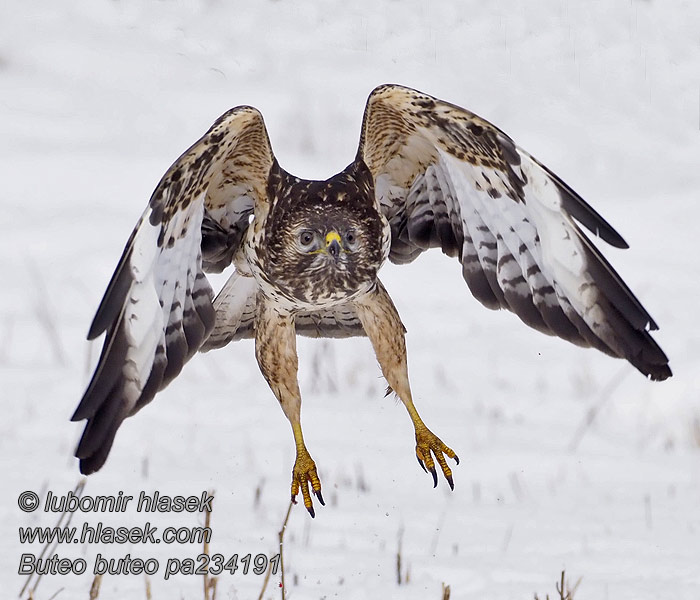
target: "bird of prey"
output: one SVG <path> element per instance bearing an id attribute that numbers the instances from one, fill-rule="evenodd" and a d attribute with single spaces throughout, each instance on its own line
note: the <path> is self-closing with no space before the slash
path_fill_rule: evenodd
<path id="1" fill-rule="evenodd" d="M 325 181 L 302 180 L 284 171 L 274 156 L 260 111 L 244 105 L 228 111 L 166 171 L 131 235 L 89 331 L 89 340 L 106 332 L 103 349 L 91 381 L 72 419 L 88 421 L 76 451 L 82 473 L 89 474 L 103 467 L 121 422 L 141 409 L 180 372 L 185 362 L 198 350 L 210 350 L 242 338 L 254 338 L 258 365 L 291 424 L 296 450 L 291 487 L 292 501 L 301 490 L 305 507 L 315 516 L 310 490 L 323 505 L 318 469 L 304 442 L 300 418 L 301 397 L 297 379 L 296 335 L 337 338 L 364 334 L 369 338 L 389 387 L 400 397 L 414 425 L 418 461 L 437 485 L 436 461 L 451 488 L 454 481 L 446 457 L 459 461 L 454 451 L 426 426 L 413 403 L 408 379 L 404 325 L 377 274 L 385 260 L 405 264 L 434 247 L 460 261 L 464 280 L 474 296 L 489 309 L 509 309 L 531 328 L 625 359 L 650 379 L 663 380 L 671 375 L 667 357 L 649 334 L 658 327 L 625 283 L 582 231 L 582 226 L 616 248 L 628 247 L 620 235 L 563 181 L 491 123 L 465 109 L 400 85 L 382 85 L 371 92 L 366 105 L 356 159 L 345 170 Z M 233 264 L 233 273 L 215 299 L 204 272 L 219 272 Z"/>

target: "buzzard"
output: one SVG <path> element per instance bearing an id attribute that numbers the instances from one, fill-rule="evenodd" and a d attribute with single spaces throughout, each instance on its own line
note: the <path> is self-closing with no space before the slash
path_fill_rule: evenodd
<path id="1" fill-rule="evenodd" d="M 357 156 L 345 170 L 325 181 L 302 180 L 284 171 L 275 159 L 260 111 L 244 105 L 228 111 L 166 171 L 129 239 L 88 333 L 89 340 L 106 332 L 103 349 L 91 381 L 72 419 L 88 421 L 76 451 L 82 473 L 89 474 L 103 467 L 121 422 L 141 409 L 176 376 L 196 351 L 214 349 L 241 338 L 254 338 L 257 363 L 291 425 L 296 448 L 291 487 L 292 500 L 301 491 L 306 509 L 314 516 L 310 490 L 324 504 L 316 466 L 304 442 L 300 419 L 301 398 L 297 378 L 296 334 L 317 337 L 368 336 L 388 384 L 403 402 L 415 427 L 417 459 L 437 484 L 436 461 L 452 489 L 453 479 L 446 458 L 459 459 L 425 424 L 413 403 L 407 373 L 405 328 L 377 273 L 386 259 L 399 264 L 409 263 L 427 249 L 436 248 L 460 261 L 465 282 L 474 296 L 489 309 L 510 309 L 526 324 L 545 333 L 625 359 L 650 379 L 663 380 L 671 375 L 667 357 L 648 333 L 658 327 L 625 283 L 582 231 L 583 226 L 616 248 L 628 247 L 620 235 L 564 182 L 491 123 L 462 108 L 400 85 L 383 85 L 372 91 L 366 104 Z M 204 273 L 221 271 L 233 264 L 234 272 L 215 299 Z"/>

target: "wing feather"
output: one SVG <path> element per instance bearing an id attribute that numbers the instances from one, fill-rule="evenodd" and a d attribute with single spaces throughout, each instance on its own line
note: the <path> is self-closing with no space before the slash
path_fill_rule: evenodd
<path id="1" fill-rule="evenodd" d="M 439 247 L 444 253 L 460 259 L 464 279 L 473 295 L 488 308 L 511 310 L 530 326 L 582 346 L 591 346 L 611 355 L 625 358 L 651 379 L 665 379 L 671 375 L 667 358 L 648 332 L 658 327 L 643 306 L 581 229 L 581 225 L 614 247 L 627 248 L 626 242 L 612 226 L 550 170 L 516 145 L 504 132 L 471 112 L 408 88 L 388 84 L 374 90 L 367 101 L 357 159 L 365 162 L 374 176 L 377 201 L 393 232 L 389 259 L 397 263 L 410 262 L 428 248 Z"/>
<path id="2" fill-rule="evenodd" d="M 88 421 L 76 451 L 82 473 L 97 471 L 105 461 L 121 422 L 139 410 L 180 373 L 184 365 L 205 342 L 216 321 L 212 290 L 202 269 L 221 270 L 230 264 L 239 249 L 248 226 L 248 218 L 256 206 L 267 202 L 265 191 L 269 171 L 274 159 L 261 114 L 251 107 L 238 107 L 222 115 L 204 136 L 175 161 L 158 184 L 143 215 L 131 235 L 90 328 L 88 338 L 93 339 L 106 331 L 105 342 L 92 379 L 72 419 Z"/>
<path id="3" fill-rule="evenodd" d="M 232 274 L 221 290 L 214 301 L 213 306 L 215 312 L 213 329 L 202 348 L 204 352 L 224 346 L 233 341 L 253 337 L 256 303 L 257 285 L 252 275 L 245 275 L 237 271 Z"/>

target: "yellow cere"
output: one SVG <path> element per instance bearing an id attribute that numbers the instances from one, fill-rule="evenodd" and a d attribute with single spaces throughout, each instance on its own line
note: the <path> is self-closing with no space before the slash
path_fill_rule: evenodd
<path id="1" fill-rule="evenodd" d="M 336 231 L 330 231 L 326 236 L 325 240 L 326 246 L 329 246 L 333 241 L 337 241 L 342 246 L 341 242 L 341 238 L 339 235 Z"/>

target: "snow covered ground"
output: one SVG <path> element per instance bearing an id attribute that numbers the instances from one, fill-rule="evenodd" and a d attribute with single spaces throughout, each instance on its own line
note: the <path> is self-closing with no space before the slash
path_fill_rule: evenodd
<path id="1" fill-rule="evenodd" d="M 327 503 L 312 521 L 299 505 L 291 512 L 285 549 L 288 598 L 441 598 L 441 583 L 450 584 L 453 599 L 522 599 L 551 594 L 561 569 L 581 582 L 576 598 L 700 598 L 700 284 L 696 244 L 700 214 L 700 8 L 690 1 L 392 2 L 382 0 L 282 2 L 39 0 L 29 3 L 4 3 L 0 9 L 0 344 L 2 505 L 1 586 L 11 598 L 25 582 L 16 572 L 22 552 L 39 553 L 42 546 L 18 543 L 18 526 L 54 525 L 58 514 L 19 511 L 19 492 L 66 494 L 80 479 L 72 453 L 83 426 L 68 422 L 95 363 L 100 344 L 85 342 L 85 333 L 129 233 L 163 171 L 224 109 L 250 103 L 263 111 L 277 157 L 285 168 L 300 176 L 325 178 L 353 160 L 366 96 L 379 82 L 403 83 L 466 107 L 493 121 L 566 180 L 621 231 L 632 249 L 605 253 L 662 326 L 656 337 L 671 359 L 673 379 L 651 384 L 628 365 L 528 330 L 513 315 L 489 312 L 471 298 L 456 263 L 434 251 L 408 267 L 386 267 L 382 276 L 407 326 L 413 396 L 427 423 L 460 455 L 453 494 L 442 481 L 436 490 L 415 463 L 411 423 L 402 407 L 383 395 L 384 384 L 367 340 L 299 341 L 304 433 L 320 471 Z M 181 376 L 148 407 L 123 425 L 106 467 L 88 480 L 84 494 L 195 494 L 215 489 L 211 553 L 273 555 L 286 509 L 294 450 L 288 424 L 258 371 L 250 341 L 193 359 Z M 200 545 L 63 545 L 56 552 L 63 557 L 106 558 L 155 557 L 162 567 L 150 580 L 153 598 L 202 598 L 202 578 L 191 574 L 162 579 L 168 557 L 197 557 Z M 149 516 L 131 510 L 112 515 L 74 514 L 74 524 L 202 526 L 201 514 L 171 513 Z M 92 575 L 45 575 L 35 598 L 87 598 Z M 258 598 L 263 577 L 239 572 L 220 576 L 217 598 Z M 103 578 L 100 599 L 145 598 L 144 576 L 116 575 Z M 271 578 L 266 597 L 279 597 L 280 577 Z M 397 583 L 398 552 L 403 583 Z"/>

